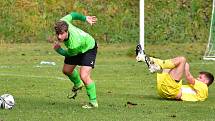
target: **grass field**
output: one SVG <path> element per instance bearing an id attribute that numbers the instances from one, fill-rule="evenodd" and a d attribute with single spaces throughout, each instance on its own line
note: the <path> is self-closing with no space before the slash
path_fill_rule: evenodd
<path id="1" fill-rule="evenodd" d="M 136 63 L 134 53 L 135 43 L 119 44 L 99 44 L 99 51 L 96 66 L 92 73 L 92 78 L 95 80 L 97 88 L 97 95 L 99 103 L 99 108 L 90 110 L 82 109 L 81 105 L 85 104 L 88 100 L 86 94 L 85 89 L 81 92 L 75 100 L 71 100 L 66 97 L 73 84 L 62 74 L 61 70 L 63 62 L 63 58 L 53 51 L 51 45 L 46 43 L 34 43 L 32 44 L 4 44 L 0 45 L 0 94 L 9 93 L 15 97 L 16 105 L 14 109 L 10 110 L 0 110 L 0 121 L 113 121 L 124 121 L 162 120 L 166 121 L 171 120 L 175 121 L 180 120 L 196 121 L 200 120 L 211 121 L 215 119 L 215 107 L 214 103 L 215 99 L 215 87 L 213 84 L 209 89 L 209 99 L 204 102 L 188 102 L 163 100 L 157 95 L 156 90 L 155 75 L 151 75 L 148 71 L 144 63 Z M 215 62 L 201 60 L 205 45 L 192 43 L 180 45 L 176 44 L 147 46 L 146 50 L 150 55 L 154 55 L 165 59 L 173 56 L 176 54 L 188 56 L 188 61 L 191 61 L 191 70 L 195 76 L 200 70 L 207 69 L 208 71 L 215 72 L 214 66 Z M 55 66 L 49 65 L 41 65 L 40 61 L 53 61 L 57 64 Z M 137 105 L 130 105 L 126 102 L 131 102 Z"/>

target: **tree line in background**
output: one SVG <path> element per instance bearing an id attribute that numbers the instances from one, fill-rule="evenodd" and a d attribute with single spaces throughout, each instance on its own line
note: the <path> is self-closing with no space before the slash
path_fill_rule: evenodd
<path id="1" fill-rule="evenodd" d="M 66 0 L 1 0 L 0 9 L 1 12 L 0 17 L 0 43 L 12 43 L 17 42 L 21 43 L 42 42 L 42 41 L 46 42 L 51 39 L 53 39 L 55 35 L 53 27 L 54 23 L 62 17 L 72 11 L 80 12 L 85 15 L 96 15 L 98 19 L 97 25 L 91 26 L 86 23 L 75 21 L 74 24 L 94 36 L 97 41 L 102 42 L 114 43 L 117 42 L 139 42 L 139 0 Z M 149 44 L 158 44 L 156 43 L 164 44 L 169 42 L 182 43 L 201 42 L 206 43 L 209 33 L 212 4 L 212 0 L 173 0 L 175 1 L 167 0 L 145 0 L 145 42 Z"/>

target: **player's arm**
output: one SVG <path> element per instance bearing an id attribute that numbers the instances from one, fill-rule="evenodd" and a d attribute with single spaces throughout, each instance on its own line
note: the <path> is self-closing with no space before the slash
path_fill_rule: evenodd
<path id="1" fill-rule="evenodd" d="M 69 56 L 68 52 L 62 48 L 57 48 L 59 49 L 55 49 L 56 52 L 61 55 L 67 57 L 65 56 Z"/>
<path id="2" fill-rule="evenodd" d="M 190 85 L 191 84 L 194 85 L 195 83 L 195 78 L 191 75 L 190 71 L 190 67 L 188 63 L 186 63 L 185 66 L 185 75 L 186 79 Z"/>
<path id="3" fill-rule="evenodd" d="M 69 56 L 68 51 L 67 51 L 62 48 L 61 47 L 59 43 L 54 43 L 54 46 L 53 47 L 55 51 L 59 54 L 63 56 Z"/>
<path id="4" fill-rule="evenodd" d="M 71 12 L 71 13 L 67 15 L 60 19 L 60 20 L 65 21 L 70 23 L 74 20 L 79 20 L 84 22 L 88 19 L 86 19 L 87 17 L 79 13 L 75 12 Z"/>
<path id="5" fill-rule="evenodd" d="M 72 20 L 79 20 L 85 22 L 86 21 L 91 25 L 95 24 L 97 20 L 96 16 L 85 16 L 81 14 L 76 12 L 73 12 L 67 15 L 62 18 L 61 19 L 61 20 L 69 22 L 72 22 Z"/>
<path id="6" fill-rule="evenodd" d="M 76 12 L 72 12 L 70 15 L 72 16 L 72 20 L 79 20 L 85 22 L 86 20 L 86 16 L 85 16 L 81 14 Z"/>
<path id="7" fill-rule="evenodd" d="M 85 16 L 81 14 L 76 12 L 72 12 L 71 15 L 73 20 L 78 20 L 86 22 L 84 21 L 86 21 L 91 25 L 95 24 L 97 20 L 96 16 Z"/>

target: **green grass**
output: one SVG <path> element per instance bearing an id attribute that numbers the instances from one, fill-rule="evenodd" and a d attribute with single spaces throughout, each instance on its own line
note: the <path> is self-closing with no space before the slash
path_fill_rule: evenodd
<path id="1" fill-rule="evenodd" d="M 2 11 L 0 15 L 0 23 L 3 23 L 0 27 L 0 42 L 9 43 L 20 42 L 40 42 L 46 40 L 51 37 L 55 36 L 54 28 L 53 27 L 54 23 L 64 16 L 68 14 L 72 11 L 76 11 L 85 15 L 92 15 L 97 16 L 98 22 L 93 27 L 85 22 L 74 22 L 73 24 L 81 28 L 85 31 L 91 33 L 95 39 L 101 42 L 116 42 L 129 41 L 131 42 L 135 40 L 138 41 L 139 27 L 139 23 L 138 19 L 139 13 L 139 1 L 135 1 L 125 0 L 121 1 L 117 0 L 107 0 L 103 1 L 99 0 L 35 0 L 31 1 L 27 0 L 8 0 L 6 1 L 2 0 L 0 6 L 0 10 Z"/>
<path id="2" fill-rule="evenodd" d="M 92 34 L 95 39 L 100 42 L 117 43 L 139 41 L 139 0 L 66 0 L 1 0 L 0 9 L 1 12 L 0 17 L 0 43 L 14 43 L 18 42 L 20 43 L 25 42 L 25 43 L 46 41 L 54 36 L 55 32 L 53 26 L 55 22 L 68 13 L 72 11 L 76 11 L 88 15 L 95 15 L 98 19 L 97 23 L 92 28 L 89 24 L 81 22 L 74 22 L 75 25 Z M 212 0 L 176 0 L 172 1 L 168 0 L 145 0 L 144 14 L 145 18 L 145 38 L 150 44 L 175 42 L 176 43 L 196 42 L 206 43 L 208 39 L 212 10 Z"/>
<path id="3" fill-rule="evenodd" d="M 9 93 L 15 97 L 16 105 L 14 109 L 10 110 L 0 110 L 0 121 L 84 121 L 95 121 L 117 121 L 125 120 L 129 121 L 152 120 L 196 120 L 214 120 L 215 106 L 214 107 L 215 95 L 215 88 L 213 84 L 209 90 L 209 99 L 204 102 L 184 102 L 163 100 L 157 95 L 156 90 L 155 75 L 150 75 L 144 63 L 136 63 L 134 54 L 135 43 L 109 44 L 100 44 L 96 66 L 92 73 L 92 77 L 96 82 L 99 105 L 99 109 L 86 110 L 81 108 L 81 105 L 85 104 L 88 99 L 86 95 L 85 89 L 79 94 L 76 100 L 70 100 L 66 98 L 68 92 L 72 85 L 68 79 L 61 72 L 63 62 L 63 58 L 55 53 L 52 49 L 52 45 L 45 43 L 35 43 L 31 44 L 6 44 L 0 45 L 0 94 Z M 215 62 L 201 60 L 205 45 L 195 43 L 197 44 L 180 44 L 158 45 L 147 45 L 146 52 L 157 57 L 169 58 L 177 54 L 187 56 L 189 61 L 191 62 L 191 70 L 195 76 L 199 70 L 207 69 L 208 71 L 215 72 L 214 66 Z M 56 62 L 57 66 L 44 65 L 40 65 L 40 61 L 52 61 Z M 127 101 L 138 104 L 134 106 L 127 105 Z"/>

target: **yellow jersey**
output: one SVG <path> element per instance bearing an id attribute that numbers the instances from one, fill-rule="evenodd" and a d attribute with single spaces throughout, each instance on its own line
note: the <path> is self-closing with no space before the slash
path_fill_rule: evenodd
<path id="1" fill-rule="evenodd" d="M 186 101 L 203 101 L 208 98 L 208 86 L 204 83 L 200 81 L 196 80 L 195 79 L 195 84 L 193 85 L 182 85 L 181 89 L 182 93 L 181 100 Z"/>

